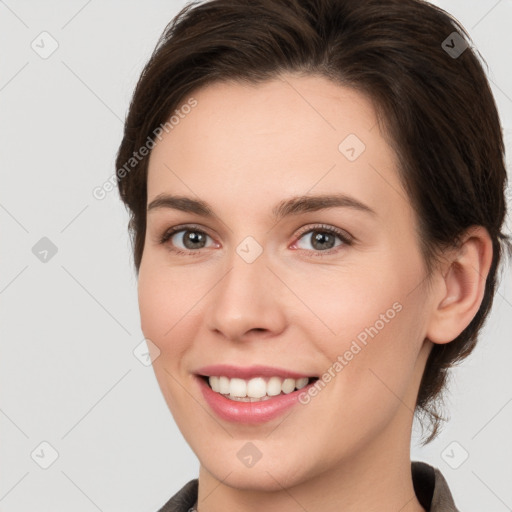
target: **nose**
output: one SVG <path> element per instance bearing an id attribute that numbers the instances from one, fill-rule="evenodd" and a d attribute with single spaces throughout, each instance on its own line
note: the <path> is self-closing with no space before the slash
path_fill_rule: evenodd
<path id="1" fill-rule="evenodd" d="M 209 329 L 231 341 L 247 341 L 251 339 L 272 337 L 282 332 L 286 326 L 286 318 L 284 305 L 281 301 L 283 297 L 282 283 L 268 267 L 268 262 L 264 252 L 253 263 L 248 263 L 236 253 L 234 253 L 227 271 L 212 291 L 206 316 L 206 322 Z"/>

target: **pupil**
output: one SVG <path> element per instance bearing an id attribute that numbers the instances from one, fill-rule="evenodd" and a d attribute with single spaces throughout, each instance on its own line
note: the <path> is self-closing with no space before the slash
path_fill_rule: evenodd
<path id="1" fill-rule="evenodd" d="M 315 231 L 317 232 L 313 232 L 313 246 L 317 249 L 329 249 L 333 247 L 334 241 L 334 237 L 330 234 L 323 232 Z"/>
<path id="2" fill-rule="evenodd" d="M 189 249 L 193 249 L 200 248 L 203 246 L 200 244 L 204 243 L 204 237 L 201 233 L 195 232 L 187 232 L 189 233 L 184 235 L 184 245 Z M 201 247 L 197 247 L 197 244 L 201 245 L 199 246 Z"/>

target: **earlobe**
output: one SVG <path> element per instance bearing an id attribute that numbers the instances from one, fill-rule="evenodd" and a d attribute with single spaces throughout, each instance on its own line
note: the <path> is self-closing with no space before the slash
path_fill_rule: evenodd
<path id="1" fill-rule="evenodd" d="M 468 326 L 478 311 L 484 296 L 486 279 L 492 262 L 492 242 L 486 229 L 481 226 L 475 226 L 468 229 L 462 238 L 459 247 L 450 251 L 447 255 L 448 260 L 442 275 L 438 275 L 433 290 L 434 301 L 432 305 L 432 313 L 426 335 L 433 343 L 442 344 L 452 341 Z M 436 288 L 438 292 L 436 297 Z"/>

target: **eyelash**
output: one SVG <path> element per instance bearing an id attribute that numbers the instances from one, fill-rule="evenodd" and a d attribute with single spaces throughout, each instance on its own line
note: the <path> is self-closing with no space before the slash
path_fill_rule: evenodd
<path id="1" fill-rule="evenodd" d="M 321 224 L 309 226 L 298 232 L 294 245 L 305 235 L 312 232 L 317 231 L 336 236 L 341 240 L 342 244 L 324 251 L 301 249 L 298 250 L 316 254 L 315 257 L 321 257 L 330 255 L 338 252 L 342 246 L 351 246 L 355 240 L 349 234 L 337 228 Z M 212 238 L 210 235 L 198 226 L 192 225 L 182 225 L 173 227 L 166 231 L 158 240 L 161 245 L 165 245 L 175 234 L 184 231 L 191 231 L 203 234 Z M 185 255 L 187 256 L 200 255 L 200 249 L 185 251 L 177 248 L 169 247 L 170 251 L 178 255 Z"/>

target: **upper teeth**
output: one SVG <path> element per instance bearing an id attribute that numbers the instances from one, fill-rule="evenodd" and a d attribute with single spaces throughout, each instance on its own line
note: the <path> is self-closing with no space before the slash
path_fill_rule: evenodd
<path id="1" fill-rule="evenodd" d="M 274 396 L 278 395 L 282 392 L 286 394 L 293 392 L 296 389 L 300 389 L 307 385 L 309 379 L 306 377 L 297 379 L 289 378 L 282 379 L 279 377 L 271 377 L 267 380 L 262 377 L 257 377 L 247 380 L 236 378 L 228 378 L 224 376 L 209 376 L 209 383 L 213 391 L 233 397 L 241 397 L 260 398 L 266 395 L 270 396 Z"/>

